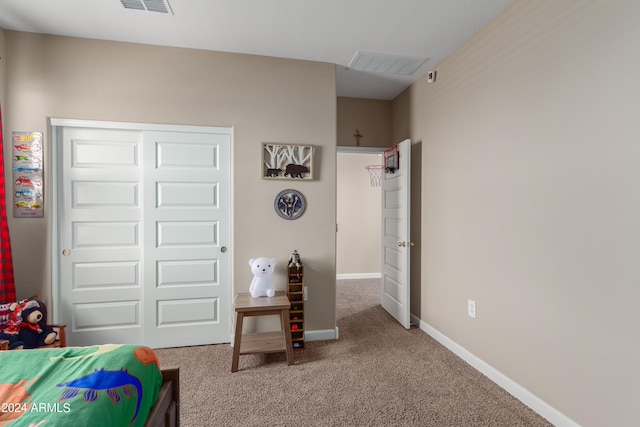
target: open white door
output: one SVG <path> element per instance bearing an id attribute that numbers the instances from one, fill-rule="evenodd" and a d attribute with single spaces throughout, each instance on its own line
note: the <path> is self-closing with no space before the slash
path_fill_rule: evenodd
<path id="1" fill-rule="evenodd" d="M 383 175 L 382 183 L 382 266 L 381 301 L 382 307 L 407 329 L 410 327 L 410 250 L 412 245 L 410 237 L 410 190 L 411 140 L 404 140 L 397 146 L 397 169 L 392 171 L 388 169 Z M 393 160 L 389 155 L 385 154 L 385 165 L 389 167 Z"/>

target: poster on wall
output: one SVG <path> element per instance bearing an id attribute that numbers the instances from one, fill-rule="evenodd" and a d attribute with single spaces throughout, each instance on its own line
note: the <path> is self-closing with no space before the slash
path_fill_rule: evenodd
<path id="1" fill-rule="evenodd" d="M 14 218 L 38 218 L 44 216 L 43 175 L 43 134 L 40 132 L 13 132 L 12 136 L 13 172 L 14 183 L 13 212 Z"/>
<path id="2" fill-rule="evenodd" d="M 311 145 L 299 145 L 272 143 L 262 143 L 262 179 L 309 180 L 313 180 L 313 163 L 314 147 Z"/>

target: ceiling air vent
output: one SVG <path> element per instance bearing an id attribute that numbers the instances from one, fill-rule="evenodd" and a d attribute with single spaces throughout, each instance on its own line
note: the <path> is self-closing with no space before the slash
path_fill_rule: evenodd
<path id="1" fill-rule="evenodd" d="M 366 52 L 357 51 L 347 68 L 352 70 L 403 75 L 411 75 L 422 65 L 429 59 L 425 57 L 419 57 L 395 55 Z"/>
<path id="2" fill-rule="evenodd" d="M 173 14 L 170 6 L 167 0 L 120 0 L 123 6 L 127 9 L 131 9 L 164 13 L 169 13 Z"/>

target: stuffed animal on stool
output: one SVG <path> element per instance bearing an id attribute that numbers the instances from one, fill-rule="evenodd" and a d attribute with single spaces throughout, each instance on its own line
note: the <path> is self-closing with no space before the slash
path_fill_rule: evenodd
<path id="1" fill-rule="evenodd" d="M 249 291 L 252 297 L 255 298 L 264 296 L 271 297 L 275 296 L 275 286 L 271 276 L 274 270 L 276 264 L 276 260 L 271 258 L 262 257 L 254 259 L 250 259 L 249 264 L 254 275 L 253 279 L 250 286 Z"/>

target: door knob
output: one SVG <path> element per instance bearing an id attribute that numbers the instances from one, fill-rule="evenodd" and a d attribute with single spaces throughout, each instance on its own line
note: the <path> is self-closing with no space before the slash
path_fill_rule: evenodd
<path id="1" fill-rule="evenodd" d="M 410 242 L 400 241 L 402 242 L 398 242 L 398 246 L 401 247 L 411 247 L 415 246 L 415 244 L 414 242 Z"/>
<path id="2" fill-rule="evenodd" d="M 222 246 L 220 249 L 220 250 L 222 253 L 226 253 L 227 252 L 227 248 L 226 246 Z"/>
<path id="3" fill-rule="evenodd" d="M 62 255 L 66 257 L 68 257 L 71 253 L 72 252 L 68 249 L 64 249 L 62 252 Z"/>

